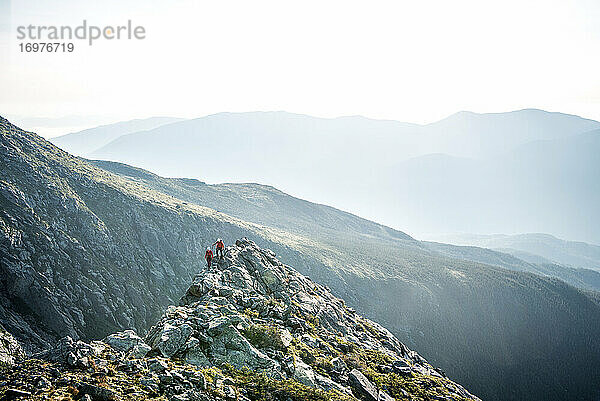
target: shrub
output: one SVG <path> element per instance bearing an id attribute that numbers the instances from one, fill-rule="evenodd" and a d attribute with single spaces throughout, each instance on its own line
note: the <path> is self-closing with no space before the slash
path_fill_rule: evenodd
<path id="1" fill-rule="evenodd" d="M 284 351 L 285 347 L 281 339 L 280 333 L 276 327 L 260 324 L 252 324 L 242 332 L 251 344 L 259 348 L 266 348 L 268 347 Z"/>

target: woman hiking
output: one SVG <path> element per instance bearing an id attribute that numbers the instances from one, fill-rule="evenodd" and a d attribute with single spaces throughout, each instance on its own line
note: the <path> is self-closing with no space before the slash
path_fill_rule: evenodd
<path id="1" fill-rule="evenodd" d="M 207 248 L 206 251 L 205 256 L 205 260 L 206 258 L 208 268 L 212 267 L 211 266 L 211 264 L 213 257 L 213 253 L 211 249 L 212 248 Z"/>

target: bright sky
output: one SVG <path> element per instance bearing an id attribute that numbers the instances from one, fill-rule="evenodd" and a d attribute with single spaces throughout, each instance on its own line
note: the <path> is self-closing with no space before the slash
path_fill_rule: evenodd
<path id="1" fill-rule="evenodd" d="M 280 1 L 107 0 L 99 2 L 72 0 L 0 0 L 0 115 L 38 125 L 44 135 L 49 136 L 112 121 L 161 115 L 196 117 L 220 111 L 282 110 L 328 117 L 354 114 L 413 122 L 431 122 L 461 110 L 494 112 L 533 107 L 576 114 L 600 120 L 600 0 L 551 1 L 498 0 L 408 1 Z M 91 46 L 76 40 L 74 53 L 19 53 L 18 25 L 81 25 L 83 19 L 98 26 L 126 24 L 128 19 L 147 30 L 143 41 L 99 41 Z"/>

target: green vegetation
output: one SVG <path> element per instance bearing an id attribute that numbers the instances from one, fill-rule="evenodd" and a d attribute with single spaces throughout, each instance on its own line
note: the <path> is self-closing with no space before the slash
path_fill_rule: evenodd
<path id="1" fill-rule="evenodd" d="M 43 399 L 55 401 L 69 401 L 79 399 L 78 383 L 88 383 L 98 388 L 110 390 L 110 399 L 146 400 L 151 398 L 157 400 L 165 400 L 169 398 L 156 393 L 143 382 L 148 372 L 145 368 L 133 374 L 125 371 L 117 363 L 110 363 L 105 369 L 105 374 L 97 368 L 89 370 L 67 369 L 63 366 L 33 359 L 24 362 L 16 368 L 0 365 L 0 377 L 13 384 L 21 383 L 10 387 L 35 392 L 35 399 Z M 325 391 L 310 387 L 293 380 L 277 380 L 269 377 L 265 374 L 245 369 L 236 369 L 229 365 L 220 367 L 200 368 L 178 362 L 171 362 L 168 369 L 187 374 L 201 374 L 206 383 L 206 388 L 202 392 L 217 399 L 227 399 L 223 386 L 219 383 L 227 377 L 233 381 L 232 385 L 237 395 L 241 394 L 253 401 L 276 400 L 309 401 L 352 401 L 357 399 L 334 391 Z M 41 390 L 35 387 L 41 376 L 60 383 Z M 0 389 L 0 399 L 8 388 Z M 55 372 L 60 372 L 59 377 L 55 377 Z"/>
<path id="2" fill-rule="evenodd" d="M 312 367 L 316 372 L 324 376 L 328 377 L 333 367 L 331 361 L 334 356 L 338 356 L 341 352 L 325 342 L 320 342 L 327 345 L 327 353 L 325 353 L 320 349 L 310 347 L 303 343 L 295 339 L 294 339 L 290 350 L 295 358 L 300 358 L 305 363 Z"/>
<path id="3" fill-rule="evenodd" d="M 309 315 L 303 317 L 306 321 L 310 328 L 312 332 L 316 331 L 319 325 L 319 320 L 316 316 L 312 315 L 309 314 Z"/>
<path id="4" fill-rule="evenodd" d="M 245 369 L 238 370 L 230 367 L 225 367 L 224 370 L 227 374 L 233 377 L 237 387 L 243 387 L 246 391 L 246 396 L 251 400 L 261 401 L 282 400 L 305 401 L 311 400 L 318 401 L 330 401 L 334 400 L 345 401 L 357 400 L 354 398 L 335 391 L 325 391 L 304 385 L 296 381 L 290 380 L 277 380 L 270 378 L 263 373 L 258 373 Z"/>
<path id="5" fill-rule="evenodd" d="M 374 384 L 380 389 L 386 392 L 398 400 L 410 399 L 413 400 L 431 400 L 437 397 L 445 396 L 450 394 L 447 388 L 452 388 L 453 384 L 448 380 L 443 378 L 413 373 L 402 375 L 392 372 L 382 372 L 372 368 L 378 366 L 390 366 L 394 359 L 380 351 L 372 350 L 356 350 L 341 356 L 350 369 L 358 369 Z M 465 398 L 457 398 L 460 400 Z"/>
<path id="6" fill-rule="evenodd" d="M 244 308 L 244 314 L 249 317 L 251 318 L 255 318 L 259 316 L 259 315 L 258 311 L 246 308 L 245 310 Z"/>
<path id="7" fill-rule="evenodd" d="M 261 324 L 253 324 L 243 330 L 243 334 L 251 344 L 259 348 L 270 347 L 279 350 L 283 350 L 286 348 L 282 341 L 280 332 L 277 327 Z"/>

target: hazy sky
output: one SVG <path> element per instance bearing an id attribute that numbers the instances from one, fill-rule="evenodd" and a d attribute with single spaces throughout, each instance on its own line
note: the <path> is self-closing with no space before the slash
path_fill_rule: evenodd
<path id="1" fill-rule="evenodd" d="M 193 117 L 223 111 L 283 110 L 320 116 L 361 115 L 415 122 L 430 122 L 461 110 L 488 112 L 534 107 L 600 119 L 600 0 L 562 1 L 371 1 L 186 1 L 116 1 L 88 2 L 72 0 L 33 1 L 0 0 L 0 114 L 11 118 L 44 117 L 58 120 L 33 120 L 47 136 L 105 122 L 158 115 Z M 74 53 L 38 54 L 19 53 L 18 25 L 80 25 L 83 19 L 94 25 L 121 25 L 131 19 L 135 25 L 144 25 L 147 35 L 143 41 L 99 41 L 91 46 L 76 40 Z"/>

